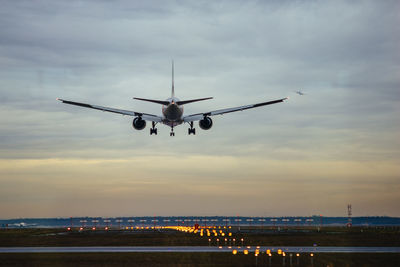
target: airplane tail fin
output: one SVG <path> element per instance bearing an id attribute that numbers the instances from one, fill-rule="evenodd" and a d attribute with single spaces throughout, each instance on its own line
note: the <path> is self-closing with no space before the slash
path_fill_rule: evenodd
<path id="1" fill-rule="evenodd" d="M 171 97 L 175 97 L 174 86 L 174 62 L 172 59 L 172 84 Z"/>
<path id="2" fill-rule="evenodd" d="M 165 105 L 169 105 L 170 103 L 169 101 L 157 100 L 151 99 L 147 99 L 134 97 L 133 99 L 150 102 Z M 194 102 L 201 101 L 205 100 L 212 99 L 212 97 L 206 97 L 208 98 L 203 98 L 187 100 L 179 101 L 176 102 L 177 105 L 182 105 Z M 173 98 L 175 97 L 174 86 L 174 62 L 172 59 L 172 82 L 171 93 L 171 97 Z"/>

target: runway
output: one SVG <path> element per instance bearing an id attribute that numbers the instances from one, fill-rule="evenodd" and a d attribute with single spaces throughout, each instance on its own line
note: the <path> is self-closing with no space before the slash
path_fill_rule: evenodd
<path id="1" fill-rule="evenodd" d="M 235 249 L 240 253 L 246 249 L 250 252 L 253 252 L 258 249 L 265 252 L 268 248 L 272 253 L 276 253 L 279 249 L 286 253 L 400 253 L 400 247 L 269 247 L 263 246 L 258 248 L 256 247 L 219 247 L 197 246 L 178 246 L 170 247 L 166 246 L 158 247 L 149 246 L 145 247 L 135 246 L 109 246 L 105 247 L 0 247 L 0 253 L 122 253 L 143 252 L 148 253 L 163 252 L 161 253 L 170 252 L 185 253 L 192 252 L 222 252 L 231 253 Z"/>

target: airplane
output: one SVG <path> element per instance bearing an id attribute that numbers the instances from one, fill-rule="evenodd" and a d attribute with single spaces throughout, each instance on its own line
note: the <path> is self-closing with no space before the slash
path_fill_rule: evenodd
<path id="1" fill-rule="evenodd" d="M 306 94 L 300 91 L 295 91 L 295 93 L 302 96 Z"/>
<path id="2" fill-rule="evenodd" d="M 184 110 L 183 106 L 190 103 L 212 99 L 212 97 L 201 98 L 182 101 L 175 97 L 174 82 L 174 64 L 172 61 L 172 80 L 171 97 L 165 100 L 160 100 L 140 98 L 135 97 L 132 99 L 150 102 L 162 105 L 162 116 L 155 115 L 146 113 L 107 107 L 71 101 L 58 98 L 56 99 L 63 103 L 88 108 L 115 113 L 134 117 L 132 124 L 133 128 L 137 130 L 143 130 L 146 126 L 146 121 L 151 122 L 150 135 L 157 135 L 157 129 L 155 126 L 159 123 L 164 124 L 172 128 L 171 129 L 170 136 L 175 136 L 174 129 L 177 126 L 183 123 L 188 123 L 190 127 L 188 130 L 188 135 L 196 135 L 196 130 L 194 127 L 194 122 L 199 121 L 199 127 L 204 130 L 208 130 L 213 126 L 213 122 L 210 116 L 220 115 L 228 113 L 250 109 L 259 107 L 283 102 L 288 99 L 288 97 L 270 101 L 230 108 L 222 109 L 206 112 L 193 114 L 184 116 Z"/>

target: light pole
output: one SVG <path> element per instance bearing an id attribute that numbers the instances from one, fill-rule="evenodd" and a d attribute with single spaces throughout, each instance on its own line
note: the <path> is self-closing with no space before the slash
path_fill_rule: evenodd
<path id="1" fill-rule="evenodd" d="M 168 227 L 168 223 L 171 221 L 168 219 L 164 219 L 163 221 L 166 227 L 167 225 Z"/>
<path id="2" fill-rule="evenodd" d="M 284 218 L 286 219 L 282 219 L 282 221 L 283 221 L 286 228 L 288 228 L 288 222 L 291 220 Z"/>
<path id="3" fill-rule="evenodd" d="M 283 261 L 282 264 L 284 267 L 286 263 L 285 262 L 285 257 L 286 255 L 284 251 L 282 254 Z"/>
<path id="4" fill-rule="evenodd" d="M 136 220 L 132 219 L 128 219 L 128 223 L 129 223 L 131 231 L 133 228 L 133 222 Z"/>
<path id="5" fill-rule="evenodd" d="M 263 231 L 263 226 L 265 221 L 267 220 L 263 218 L 262 218 L 258 220 L 261 222 L 261 228 Z"/>
<path id="6" fill-rule="evenodd" d="M 322 228 L 323 222 L 323 217 L 321 213 L 320 215 L 320 226 L 318 230 L 319 232 L 320 228 Z"/>
<path id="7" fill-rule="evenodd" d="M 118 224 L 118 230 L 120 230 L 121 224 L 123 221 L 122 219 L 117 219 L 116 221 Z"/>
<path id="8" fill-rule="evenodd" d="M 275 218 L 270 219 L 271 222 L 273 222 L 273 225 L 275 229 L 276 223 L 278 220 Z"/>
<path id="9" fill-rule="evenodd" d="M 110 229 L 109 228 L 109 223 L 112 222 L 108 219 L 104 219 L 103 222 L 106 223 L 105 231 L 106 230 Z"/>
<path id="10" fill-rule="evenodd" d="M 154 219 L 152 220 L 153 224 L 153 228 L 156 229 L 156 224 L 157 226 L 158 219 Z"/>
<path id="11" fill-rule="evenodd" d="M 234 220 L 236 223 L 238 227 L 239 232 L 240 230 L 240 224 L 241 220 L 242 219 L 238 218 Z"/>
<path id="12" fill-rule="evenodd" d="M 189 226 L 191 221 L 193 220 L 190 219 L 184 219 L 185 224 L 188 226 Z"/>
<path id="13" fill-rule="evenodd" d="M 223 221 L 225 222 L 225 226 L 227 229 L 228 223 L 228 222 L 231 220 L 227 219 L 223 219 Z"/>
<path id="14" fill-rule="evenodd" d="M 245 220 L 249 223 L 249 227 L 251 228 L 251 223 L 255 220 L 251 218 Z"/>
<path id="15" fill-rule="evenodd" d="M 85 223 L 86 225 L 87 220 L 80 220 L 80 221 L 82 224 L 81 228 L 83 228 L 81 229 L 85 228 Z"/>
<path id="16" fill-rule="evenodd" d="M 93 225 L 92 229 L 95 230 L 96 230 L 97 222 L 98 224 L 99 220 L 95 219 L 92 220 Z"/>

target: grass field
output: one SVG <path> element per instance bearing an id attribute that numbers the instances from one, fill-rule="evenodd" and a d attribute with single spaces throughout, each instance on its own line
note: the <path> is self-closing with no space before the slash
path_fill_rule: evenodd
<path id="1" fill-rule="evenodd" d="M 1 229 L 0 234 L 0 246 L 4 247 L 19 246 L 194 246 L 208 246 L 208 239 L 212 238 L 211 245 L 216 245 L 216 238 L 220 239 L 220 245 L 225 245 L 223 236 L 210 237 L 169 230 L 153 231 L 131 230 L 95 231 L 89 230 L 83 231 L 60 229 Z M 241 253 L 234 255 L 230 253 L 44 253 L 0 254 L 0 266 L 255 266 L 256 260 L 254 254 L 245 255 Z M 311 246 L 315 243 L 319 246 L 400 246 L 400 232 L 398 228 L 381 229 L 371 228 L 355 228 L 349 229 L 337 227 L 339 228 L 324 228 L 319 231 L 315 229 L 288 229 L 281 231 L 269 229 L 244 229 L 240 232 L 232 228 L 232 237 L 227 236 L 228 240 L 236 239 L 236 245 L 241 245 L 240 239 L 244 238 L 244 245 L 277 246 Z M 313 266 L 330 267 L 339 266 L 400 266 L 400 254 L 386 254 L 382 253 L 372 254 L 350 254 L 320 253 L 313 256 Z M 297 265 L 297 258 L 293 253 L 292 260 L 292 266 L 311 266 L 311 258 L 309 254 L 301 254 Z M 258 266 L 269 266 L 269 257 L 264 253 L 257 258 Z M 274 253 L 271 259 L 271 266 L 283 266 L 283 258 Z M 290 266 L 290 254 L 285 257 L 286 266 Z"/>
<path id="2" fill-rule="evenodd" d="M 319 246 L 400 246 L 400 231 L 397 229 L 376 229 L 372 228 L 368 229 L 358 228 L 349 229 L 343 228 L 325 228 L 320 231 L 299 229 L 290 229 L 286 231 L 261 231 L 257 228 L 252 231 L 245 229 L 245 232 L 236 232 L 234 228 L 230 230 L 233 232 L 232 237 L 210 237 L 205 236 L 201 237 L 198 235 L 170 230 L 164 231 L 136 231 L 125 230 L 115 231 L 95 231 L 89 230 L 80 232 L 76 230 L 68 231 L 65 229 L 36 229 L 4 229 L 0 230 L 0 246 L 116 246 L 205 246 L 209 245 L 209 238 L 211 239 L 211 245 L 217 245 L 216 238 L 220 239 L 219 245 L 225 245 L 224 239 L 227 238 L 233 246 L 233 238 L 237 239 L 235 245 L 241 245 L 240 239 L 244 238 L 244 245 L 277 246 L 312 246 L 316 244 Z"/>

